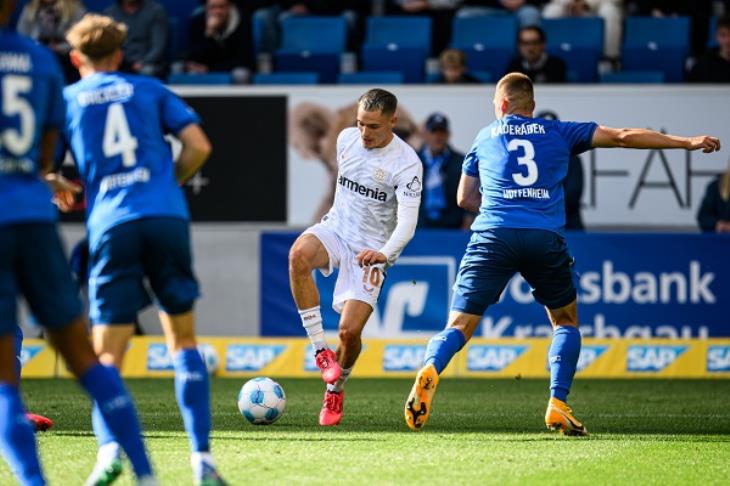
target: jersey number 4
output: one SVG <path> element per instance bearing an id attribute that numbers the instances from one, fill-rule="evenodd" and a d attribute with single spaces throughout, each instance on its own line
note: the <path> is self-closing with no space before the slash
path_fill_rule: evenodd
<path id="1" fill-rule="evenodd" d="M 521 149 L 523 150 L 523 155 L 517 157 L 517 163 L 522 166 L 526 167 L 527 171 L 526 175 L 521 172 L 516 172 L 512 174 L 512 177 L 515 182 L 521 186 L 529 186 L 534 184 L 538 178 L 538 168 L 536 162 L 534 161 L 535 153 L 534 147 L 531 141 L 520 139 L 512 139 L 507 146 L 508 151 L 512 152 Z"/>
<path id="2" fill-rule="evenodd" d="M 36 121 L 33 108 L 27 99 L 21 95 L 30 93 L 32 89 L 32 80 L 29 76 L 7 75 L 2 78 L 2 115 L 9 117 L 19 116 L 19 129 L 7 128 L 0 133 L 0 146 L 4 146 L 7 151 L 16 156 L 26 155 L 33 142 Z"/>
<path id="3" fill-rule="evenodd" d="M 123 167 L 131 167 L 136 165 L 136 159 L 137 139 L 131 134 L 124 109 L 121 103 L 112 103 L 108 109 L 105 125 L 103 140 L 103 153 L 105 157 L 109 158 L 121 155 Z"/>

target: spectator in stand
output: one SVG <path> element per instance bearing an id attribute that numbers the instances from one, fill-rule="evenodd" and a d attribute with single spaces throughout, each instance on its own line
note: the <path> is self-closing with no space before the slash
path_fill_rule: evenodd
<path id="1" fill-rule="evenodd" d="M 697 214 L 697 218 L 700 229 L 705 232 L 730 233 L 730 166 L 726 171 L 717 178 L 708 184 L 704 196 Z"/>
<path id="2" fill-rule="evenodd" d="M 167 67 L 166 58 L 166 48 L 168 37 L 168 25 L 166 12 L 162 6 L 153 0 L 117 0 L 116 4 L 107 8 L 104 13 L 118 22 L 124 23 L 127 27 L 127 40 L 123 48 L 124 59 L 120 70 L 134 73 L 160 77 L 164 76 Z"/>
<path id="3" fill-rule="evenodd" d="M 464 0 L 462 3 L 462 8 L 457 11 L 457 17 L 468 17 L 484 15 L 500 15 L 511 14 L 516 16 L 521 27 L 539 25 L 541 21 L 541 15 L 540 10 L 537 5 L 544 3 L 540 1 L 514 0 Z"/>
<path id="4" fill-rule="evenodd" d="M 512 59 L 506 72 L 519 72 L 525 74 L 535 83 L 561 83 L 566 81 L 566 64 L 562 59 L 548 54 L 545 50 L 546 38 L 544 31 L 538 26 L 521 27 L 518 36 L 518 45 L 519 55 Z"/>
<path id="5" fill-rule="evenodd" d="M 190 25 L 190 47 L 184 70 L 190 73 L 231 72 L 235 82 L 242 83 L 247 82 L 254 67 L 254 57 L 250 24 L 243 22 L 238 8 L 229 0 L 206 0 L 205 9 L 192 17 Z"/>
<path id="6" fill-rule="evenodd" d="M 418 228 L 442 228 L 467 229 L 474 217 L 457 205 L 457 192 L 461 176 L 464 154 L 455 151 L 449 144 L 450 133 L 448 119 L 442 113 L 432 113 L 425 123 L 424 146 L 417 153 L 423 164 L 423 184 L 422 200 L 418 223 Z"/>
<path id="7" fill-rule="evenodd" d="M 570 157 L 567 173 L 562 184 L 564 192 L 565 212 L 565 230 L 584 231 L 585 227 L 582 220 L 581 207 L 581 203 L 584 186 L 584 174 L 581 156 L 575 155 Z M 536 118 L 541 118 L 551 120 L 559 120 L 558 115 L 550 110 L 536 114 Z"/>
<path id="8" fill-rule="evenodd" d="M 543 17 L 548 18 L 595 16 L 603 17 L 604 23 L 604 57 L 616 61 L 620 55 L 620 48 L 622 36 L 623 12 L 622 0 L 552 0 L 543 8 Z"/>
<path id="9" fill-rule="evenodd" d="M 57 56 L 63 68 L 66 82 L 70 83 L 79 79 L 78 72 L 71 64 L 68 54 L 71 49 L 65 38 L 66 31 L 82 18 L 86 11 L 78 0 L 31 0 L 22 10 L 17 26 L 17 31 L 22 34 L 28 36 L 50 48 Z"/>
<path id="10" fill-rule="evenodd" d="M 702 57 L 700 57 L 690 71 L 688 78 L 690 82 L 711 83 L 730 83 L 730 16 L 724 16 L 717 21 L 716 39 L 718 43 L 718 47 L 707 51 Z"/>
<path id="11" fill-rule="evenodd" d="M 439 61 L 441 71 L 433 82 L 439 84 L 476 84 L 480 83 L 479 79 L 468 73 L 466 63 L 466 57 L 463 51 L 456 49 L 446 49 L 441 53 Z"/>

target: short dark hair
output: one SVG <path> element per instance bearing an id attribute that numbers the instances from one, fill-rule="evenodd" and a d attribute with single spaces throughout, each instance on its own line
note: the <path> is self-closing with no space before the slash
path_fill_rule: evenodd
<path id="1" fill-rule="evenodd" d="M 543 45 L 546 41 L 546 35 L 543 29 L 536 25 L 532 25 L 528 26 L 520 27 L 518 34 L 518 43 L 523 32 L 532 30 L 538 34 L 540 40 Z"/>
<path id="2" fill-rule="evenodd" d="M 358 104 L 362 105 L 363 109 L 367 111 L 374 111 L 378 110 L 387 115 L 394 114 L 397 108 L 397 99 L 395 95 L 385 90 L 376 88 L 368 91 L 361 96 L 358 101 Z"/>
<path id="3" fill-rule="evenodd" d="M 716 29 L 725 28 L 730 29 L 730 15 L 724 15 L 717 20 Z"/>

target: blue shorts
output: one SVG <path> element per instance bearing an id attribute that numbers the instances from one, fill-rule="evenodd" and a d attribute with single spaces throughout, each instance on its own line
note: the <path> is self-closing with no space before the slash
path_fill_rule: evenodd
<path id="1" fill-rule="evenodd" d="M 461 263 L 454 287 L 451 310 L 478 315 L 483 315 L 489 305 L 496 303 L 508 282 L 516 272 L 520 273 L 531 287 L 533 295 L 538 302 L 551 309 L 556 309 L 570 304 L 577 296 L 573 278 L 573 259 L 569 253 L 565 239 L 562 235 L 551 231 L 532 229 L 493 228 L 489 230 L 473 233 Z"/>
<path id="2" fill-rule="evenodd" d="M 159 307 L 168 314 L 174 315 L 190 311 L 199 295 L 198 284 L 192 269 L 192 257 L 188 222 L 182 219 L 166 217 L 140 219 L 114 226 L 92 240 L 89 250 L 89 300 L 91 321 L 95 324 L 129 324 L 136 321 L 138 312 L 149 304 L 149 298 L 145 283 L 146 279 L 156 298 Z"/>
<path id="3" fill-rule="evenodd" d="M 6 225 L 0 226 L 0 335 L 8 335 L 16 332 L 17 322 L 17 296 L 22 293 L 35 319 L 41 325 L 50 329 L 57 329 L 67 326 L 82 314 L 82 308 L 77 289 L 72 277 L 55 224 L 46 222 Z"/>

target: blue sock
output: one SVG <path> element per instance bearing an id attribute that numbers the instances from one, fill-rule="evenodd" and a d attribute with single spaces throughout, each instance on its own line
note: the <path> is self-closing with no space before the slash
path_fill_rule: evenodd
<path id="1" fill-rule="evenodd" d="M 100 409 L 97 403 L 94 402 L 92 410 L 92 427 L 98 443 L 99 447 L 111 442 L 118 442 L 112 431 L 111 431 L 103 417 Z"/>
<path id="2" fill-rule="evenodd" d="M 140 477 L 153 474 L 141 434 L 141 428 L 132 399 L 124 387 L 118 372 L 115 368 L 97 364 L 84 374 L 79 380 L 81 384 L 95 402 L 95 408 L 99 409 L 97 420 L 101 418 L 123 449 L 130 461 L 137 477 Z"/>
<path id="3" fill-rule="evenodd" d="M 20 382 L 22 363 L 20 359 L 22 351 L 22 345 L 24 337 L 21 328 L 18 326 L 16 326 L 16 330 L 14 342 L 15 351 L 15 355 L 17 359 L 16 374 L 17 382 Z"/>
<path id="4" fill-rule="evenodd" d="M 466 341 L 465 337 L 461 331 L 455 328 L 447 328 L 431 338 L 428 344 L 424 358 L 424 364 L 433 364 L 439 374 L 444 370 L 452 358 L 464 345 Z"/>
<path id="5" fill-rule="evenodd" d="M 571 386 L 575 373 L 581 347 L 581 336 L 577 327 L 571 326 L 560 326 L 554 330 L 552 343 L 548 353 L 551 375 L 551 396 L 565 402 Z"/>
<path id="6" fill-rule="evenodd" d="M 209 436 L 211 427 L 210 397 L 208 371 L 199 353 L 196 348 L 187 348 L 181 350 L 174 358 L 176 396 L 185 427 L 189 437 L 192 452 L 209 452 Z"/>
<path id="7" fill-rule="evenodd" d="M 22 485 L 32 486 L 45 484 L 37 452 L 33 428 L 25 417 L 25 411 L 17 387 L 4 383 L 0 383 L 0 448 L 10 468 Z"/>

